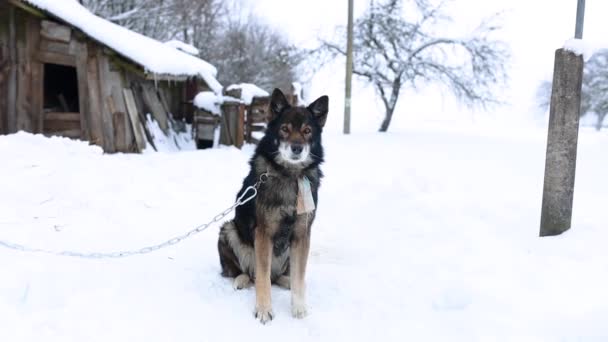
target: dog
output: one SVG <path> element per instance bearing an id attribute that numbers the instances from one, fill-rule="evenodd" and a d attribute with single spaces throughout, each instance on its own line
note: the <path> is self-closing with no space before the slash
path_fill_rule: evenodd
<path id="1" fill-rule="evenodd" d="M 323 175 L 320 168 L 324 155 L 321 139 L 321 134 L 328 115 L 328 96 L 322 96 L 306 107 L 290 105 L 280 89 L 275 89 L 271 96 L 268 125 L 264 136 L 259 143 L 250 161 L 250 171 L 237 195 L 237 199 L 244 195 L 248 188 L 259 182 L 256 197 L 235 209 L 235 218 L 223 224 L 219 232 L 218 249 L 222 276 L 234 278 L 233 285 L 235 289 L 243 289 L 255 285 L 256 300 L 254 315 L 263 325 L 274 319 L 271 303 L 271 283 L 291 290 L 291 309 L 293 317 L 302 318 L 307 315 L 305 295 L 305 276 L 310 244 L 311 228 L 316 212 L 320 182 Z"/>

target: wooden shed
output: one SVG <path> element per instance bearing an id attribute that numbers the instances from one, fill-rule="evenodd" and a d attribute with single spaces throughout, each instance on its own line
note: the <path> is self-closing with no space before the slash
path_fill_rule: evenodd
<path id="1" fill-rule="evenodd" d="M 139 152 L 152 142 L 145 125 L 146 115 L 150 113 L 165 133 L 170 130 L 174 119 L 191 119 L 193 111 L 191 99 L 199 92 L 206 90 L 221 92 L 221 86 L 215 78 L 216 69 L 201 59 L 97 17 L 74 1 L 24 0 L 0 0 L 0 135 L 23 131 L 82 139 L 101 146 L 107 152 Z"/>

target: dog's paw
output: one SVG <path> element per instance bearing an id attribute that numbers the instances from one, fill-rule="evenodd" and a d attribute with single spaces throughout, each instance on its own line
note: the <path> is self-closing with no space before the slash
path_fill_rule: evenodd
<path id="1" fill-rule="evenodd" d="M 255 318 L 260 321 L 260 323 L 264 324 L 268 323 L 272 320 L 274 315 L 271 308 L 264 308 L 256 306 L 254 313 Z"/>
<path id="2" fill-rule="evenodd" d="M 233 287 L 236 291 L 237 290 L 243 289 L 251 287 L 253 284 L 248 274 L 241 274 L 234 279 L 233 283 Z"/>
<path id="3" fill-rule="evenodd" d="M 302 303 L 292 303 L 292 309 L 291 307 L 292 315 L 295 318 L 301 319 L 307 316 L 308 314 L 306 304 Z"/>

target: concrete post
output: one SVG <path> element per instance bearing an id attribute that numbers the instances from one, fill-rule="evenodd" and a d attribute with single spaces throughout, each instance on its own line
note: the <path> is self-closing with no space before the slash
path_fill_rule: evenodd
<path id="1" fill-rule="evenodd" d="M 540 236 L 558 235 L 569 229 L 571 225 L 572 210 L 576 163 L 578 133 L 579 125 L 583 68 L 583 57 L 562 49 L 558 49 L 555 54 L 554 74 L 551 99 L 543 194 L 541 218 Z"/>

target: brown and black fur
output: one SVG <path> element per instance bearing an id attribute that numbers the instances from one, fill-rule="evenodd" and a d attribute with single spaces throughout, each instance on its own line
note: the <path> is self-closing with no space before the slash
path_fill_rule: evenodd
<path id="1" fill-rule="evenodd" d="M 292 289 L 292 312 L 294 316 L 300 318 L 306 315 L 304 279 L 310 244 L 310 230 L 315 217 L 315 211 L 298 215 L 296 209 L 298 190 L 297 181 L 305 175 L 310 181 L 315 208 L 318 204 L 318 190 L 322 174 L 319 166 L 323 161 L 323 149 L 321 143 L 321 133 L 327 117 L 328 107 L 328 96 L 323 96 L 307 107 L 291 107 L 280 90 L 276 89 L 272 95 L 270 109 L 271 117 L 265 135 L 258 145 L 250 163 L 251 168 L 237 197 L 241 195 L 247 187 L 256 183 L 264 173 L 268 173 L 268 180 L 261 184 L 254 199 L 236 208 L 235 218 L 221 226 L 218 248 L 223 277 L 235 277 L 234 286 L 239 289 L 250 286 L 251 280 L 255 280 L 256 294 L 255 315 L 263 324 L 273 319 L 270 298 L 270 283 Z"/>

